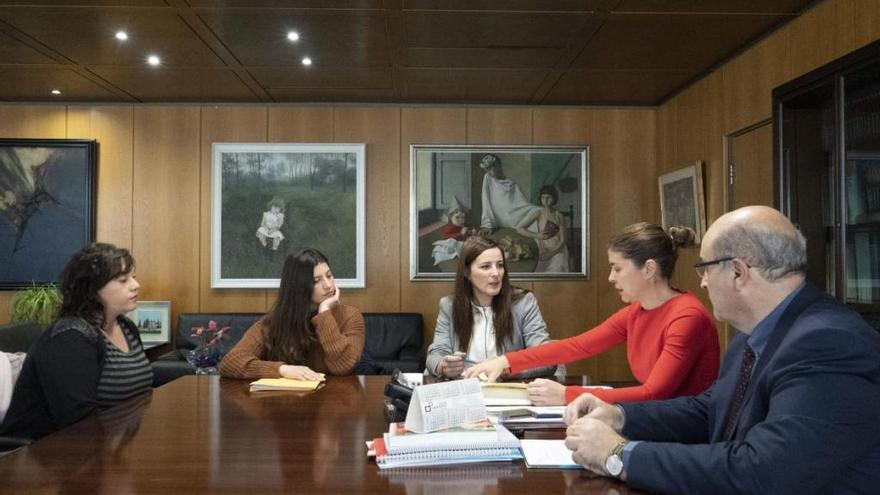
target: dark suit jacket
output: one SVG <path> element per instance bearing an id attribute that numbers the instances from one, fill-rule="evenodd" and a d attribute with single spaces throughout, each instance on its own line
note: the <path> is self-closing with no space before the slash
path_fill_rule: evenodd
<path id="1" fill-rule="evenodd" d="M 780 319 L 755 367 L 731 441 L 720 438 L 738 376 L 746 335 L 738 334 L 727 351 L 718 380 L 702 395 L 670 400 L 621 404 L 627 416 L 623 434 L 631 440 L 647 440 L 634 448 L 626 466 L 628 484 L 664 493 L 807 494 L 879 493 L 880 489 L 880 335 L 856 313 L 809 284 L 793 300 Z"/>

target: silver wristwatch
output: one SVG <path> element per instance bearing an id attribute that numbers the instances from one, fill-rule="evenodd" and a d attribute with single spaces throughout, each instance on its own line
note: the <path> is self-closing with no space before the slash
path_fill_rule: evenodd
<path id="1" fill-rule="evenodd" d="M 622 474 L 624 466 L 622 456 L 623 449 L 627 443 L 627 441 L 622 441 L 616 445 L 608 456 L 605 461 L 605 471 L 611 476 L 618 477 Z"/>

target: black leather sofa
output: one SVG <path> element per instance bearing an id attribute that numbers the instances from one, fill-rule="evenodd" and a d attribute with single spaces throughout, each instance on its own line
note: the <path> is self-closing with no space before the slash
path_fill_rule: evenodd
<path id="1" fill-rule="evenodd" d="M 364 313 L 366 338 L 364 350 L 360 361 L 354 370 L 355 374 L 390 374 L 396 369 L 408 372 L 421 372 L 424 368 L 424 358 L 422 354 L 423 330 L 423 319 L 420 313 Z M 192 328 L 206 325 L 213 319 L 219 327 L 231 327 L 223 341 L 221 350 L 225 355 L 240 339 L 246 330 L 261 317 L 264 313 L 182 313 L 178 318 L 175 342 L 175 349 L 158 357 L 153 363 L 154 383 L 157 387 L 181 376 L 195 373 L 186 360 L 186 352 L 195 348 L 198 342 L 192 335 Z"/>

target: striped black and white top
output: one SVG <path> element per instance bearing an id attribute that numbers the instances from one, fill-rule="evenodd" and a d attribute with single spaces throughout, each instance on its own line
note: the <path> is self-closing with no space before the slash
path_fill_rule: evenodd
<path id="1" fill-rule="evenodd" d="M 110 342 L 101 331 L 105 347 L 105 362 L 98 382 L 96 399 L 100 407 L 109 407 L 117 404 L 122 401 L 150 390 L 152 385 L 153 375 L 151 367 L 140 342 L 134 335 L 126 323 L 121 322 L 121 326 L 129 347 L 129 352 L 123 352 Z"/>

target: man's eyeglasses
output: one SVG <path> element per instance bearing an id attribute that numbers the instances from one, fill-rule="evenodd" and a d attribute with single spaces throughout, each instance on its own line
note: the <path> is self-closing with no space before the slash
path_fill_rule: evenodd
<path id="1" fill-rule="evenodd" d="M 705 276 L 708 267 L 728 261 L 734 260 L 734 257 L 724 257 L 716 259 L 713 260 L 700 262 L 693 265 L 693 269 L 694 268 L 699 278 L 701 279 Z"/>

